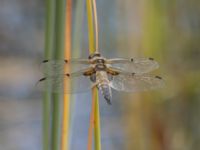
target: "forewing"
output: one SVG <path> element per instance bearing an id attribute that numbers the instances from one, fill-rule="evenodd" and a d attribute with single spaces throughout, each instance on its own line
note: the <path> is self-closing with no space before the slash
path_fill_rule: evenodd
<path id="1" fill-rule="evenodd" d="M 41 79 L 38 84 L 40 90 L 45 90 L 48 88 L 50 88 L 53 94 L 54 93 L 65 93 L 69 94 L 85 92 L 92 88 L 93 84 L 90 80 L 89 77 L 85 76 L 80 72 L 75 72 L 77 73 L 67 74 L 60 74 L 52 76 L 48 76 Z"/>
<path id="2" fill-rule="evenodd" d="M 65 74 L 71 72 L 75 72 L 80 70 L 85 69 L 90 65 L 89 61 L 86 59 L 72 59 L 70 60 L 44 60 L 41 65 L 41 69 L 44 74 L 46 75 L 50 75 L 53 76 L 51 75 Z"/>
<path id="3" fill-rule="evenodd" d="M 145 91 L 154 89 L 161 88 L 164 84 L 164 82 L 161 77 L 147 74 L 138 75 L 136 74 L 132 74 L 128 73 L 130 74 L 120 74 L 116 76 L 113 76 L 113 78 L 110 82 L 110 86 L 114 89 L 118 91 L 133 92 L 141 91 Z"/>
<path id="4" fill-rule="evenodd" d="M 147 73 L 156 69 L 160 66 L 159 65 L 153 58 L 134 58 L 128 59 L 118 58 L 116 59 L 111 59 L 107 60 L 107 64 L 109 64 L 113 67 L 124 71 L 132 73 L 133 72 L 139 74 Z"/>

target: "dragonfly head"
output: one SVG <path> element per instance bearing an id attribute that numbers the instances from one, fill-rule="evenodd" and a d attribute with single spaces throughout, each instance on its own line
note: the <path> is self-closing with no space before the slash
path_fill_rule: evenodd
<path id="1" fill-rule="evenodd" d="M 94 53 L 89 55 L 88 59 L 92 59 L 96 57 L 101 57 L 100 53 Z"/>

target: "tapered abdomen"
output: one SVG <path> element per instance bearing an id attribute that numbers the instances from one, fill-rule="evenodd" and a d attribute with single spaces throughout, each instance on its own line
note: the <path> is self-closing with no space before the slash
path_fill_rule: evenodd
<path id="1" fill-rule="evenodd" d="M 108 104 L 111 104 L 112 95 L 110 85 L 109 87 L 109 82 L 107 74 L 105 71 L 97 71 L 96 76 L 96 80 L 97 86 L 100 92 L 101 92 Z"/>

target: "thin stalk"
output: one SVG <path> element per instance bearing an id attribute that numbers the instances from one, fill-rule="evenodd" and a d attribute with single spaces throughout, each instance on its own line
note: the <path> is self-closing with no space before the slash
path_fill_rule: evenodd
<path id="1" fill-rule="evenodd" d="M 93 2 L 95 1 L 87 0 L 86 3 L 88 22 L 88 28 L 89 46 L 89 50 L 90 54 L 95 53 L 98 48 L 98 39 L 97 37 L 95 42 L 94 35 L 94 31 L 93 16 L 93 12 L 92 5 L 95 11 L 94 16 L 94 20 L 97 20 L 95 21 L 94 21 L 96 29 L 96 32 L 98 32 L 97 19 L 96 7 L 96 3 Z M 101 150 L 101 142 L 100 125 L 100 121 L 99 104 L 98 95 L 98 91 L 96 87 L 95 86 L 92 90 L 92 104 L 94 105 L 94 109 L 93 109 L 92 109 L 90 117 L 91 116 L 92 116 L 94 112 L 94 122 L 90 121 L 90 123 L 94 123 L 94 129 L 95 149 L 97 150 Z M 92 137 L 91 139 L 89 134 L 88 140 L 91 140 L 87 142 L 89 143 L 88 147 L 91 148 L 92 142 Z M 92 127 L 93 129 L 93 125 L 90 125 L 90 128 L 89 130 L 90 132 Z M 98 33 L 95 34 L 98 36 Z M 95 44 L 96 42 L 96 46 Z M 92 107 L 93 108 L 93 105 Z"/>
<path id="2" fill-rule="evenodd" d="M 56 0 L 56 8 L 55 31 L 55 40 L 54 55 L 54 59 L 63 59 L 64 40 L 64 31 L 65 7 L 65 0 Z M 52 128 L 51 145 L 51 149 L 54 150 L 59 150 L 60 144 L 60 109 L 60 103 L 62 98 L 60 94 L 54 93 L 52 96 L 53 100 L 52 101 Z"/>
<path id="3" fill-rule="evenodd" d="M 71 20 L 75 20 L 73 21 L 72 34 L 72 40 L 71 53 L 71 57 L 76 58 L 80 58 L 81 56 L 82 48 L 83 30 L 84 13 L 85 11 L 85 1 L 81 0 L 76 1 L 76 3 L 72 3 L 75 5 L 73 6 L 74 12 L 73 16 L 75 17 Z M 71 97 L 70 106 L 70 126 L 70 131 L 72 131 L 73 131 L 75 115 L 75 112 L 73 111 L 77 105 L 76 104 L 76 95 L 72 95 Z M 70 132 L 69 135 L 69 143 L 73 142 L 73 137 L 72 132 Z M 70 144 L 69 145 L 69 150 L 71 149 Z"/>
<path id="4" fill-rule="evenodd" d="M 84 9 L 85 7 L 84 6 L 85 2 L 81 0 L 80 0 L 75 3 L 75 10 L 73 30 L 72 41 L 72 46 L 73 54 L 72 52 L 73 57 L 77 58 L 80 57 L 81 43 L 83 32 L 82 33 L 83 25 Z"/>
<path id="5" fill-rule="evenodd" d="M 70 112 L 70 96 L 69 94 L 65 94 L 64 96 L 63 103 L 62 127 L 61 138 L 61 150 L 68 150 L 69 148 L 69 130 Z M 66 10 L 65 27 L 65 59 L 69 60 L 71 55 L 71 24 L 72 20 L 71 16 L 72 14 L 72 0 L 67 0 L 66 6 Z M 64 86 L 69 88 L 70 84 L 66 79 L 64 82 Z M 64 68 L 66 73 L 70 71 L 69 69 L 71 68 Z"/>
<path id="6" fill-rule="evenodd" d="M 162 49 L 164 48 L 165 44 L 166 31 L 165 20 L 165 9 L 162 8 L 163 4 L 161 1 L 157 0 L 150 1 L 146 0 L 144 4 L 146 4 L 144 7 L 145 12 L 144 13 L 144 32 L 145 30 L 143 37 L 145 38 L 143 39 L 144 53 L 147 55 L 151 55 L 155 56 L 157 60 L 162 61 Z M 160 124 L 156 124 L 155 121 L 157 119 L 156 116 L 152 117 L 151 115 L 155 113 L 155 104 L 154 100 L 149 97 L 148 96 L 149 101 L 141 101 L 143 102 L 142 106 L 146 106 L 143 113 L 144 116 L 148 117 L 148 122 L 153 123 L 154 126 L 145 126 L 149 131 L 153 131 L 148 138 L 145 134 L 144 137 L 147 137 L 147 139 L 142 139 L 143 141 L 147 141 L 152 144 L 148 144 L 148 149 L 152 150 L 157 149 L 163 149 L 161 150 L 167 149 L 166 145 L 162 138 L 160 138 L 163 132 L 161 127 Z M 159 130 L 154 131 L 156 128 L 157 130 L 160 125 L 160 130 L 158 131 Z M 159 136 L 159 138 L 155 137 Z"/>
<path id="7" fill-rule="evenodd" d="M 98 41 L 99 43 L 98 34 L 98 24 L 97 11 L 96 4 L 96 0 L 92 0 L 93 8 L 94 18 L 95 32 L 95 38 L 96 46 L 95 44 L 96 48 L 95 52 L 96 51 L 97 54 L 99 51 L 99 45 Z"/>
<path id="8" fill-rule="evenodd" d="M 53 98 L 52 103 L 52 124 L 51 139 L 51 150 L 59 150 L 59 146 L 60 142 L 58 141 L 60 141 L 59 137 L 60 127 L 60 102 L 59 102 L 61 98 L 59 94 L 55 93 L 53 94 L 52 95 L 52 100 Z"/>
<path id="9" fill-rule="evenodd" d="M 166 32 L 164 21 L 165 12 L 163 11 L 166 10 L 162 8 L 162 2 L 158 0 L 155 0 L 151 2 L 147 0 L 145 2 L 146 5 L 143 7 L 145 7 L 144 16 L 144 37 L 143 41 L 144 51 L 146 55 L 157 55 L 157 57 L 157 59 L 161 59 L 158 57 L 162 55 L 162 51 L 159 50 L 162 49 L 163 49 L 164 41 L 164 39 Z"/>
<path id="10" fill-rule="evenodd" d="M 98 89 L 96 88 L 94 88 L 92 92 L 94 101 L 95 101 L 94 117 L 94 132 L 95 146 L 95 150 L 101 150 L 101 134 L 100 121 L 100 117 L 99 104 L 98 93 Z"/>
<path id="11" fill-rule="evenodd" d="M 93 90 L 95 90 L 93 87 L 92 92 L 92 101 L 91 108 L 90 121 L 89 126 L 88 137 L 88 141 L 87 150 L 92 150 L 92 148 L 93 142 L 92 144 L 93 138 L 93 134 L 94 124 L 95 118 L 94 120 L 95 116 L 94 117 L 95 109 L 95 103 L 94 99 L 96 98 L 95 95 L 95 91 Z"/>
<path id="12" fill-rule="evenodd" d="M 73 13 L 74 18 L 72 19 L 73 23 L 72 32 L 72 39 L 71 44 L 72 42 L 71 51 L 71 57 L 76 58 L 80 58 L 81 56 L 82 46 L 83 30 L 83 20 L 85 8 L 85 1 L 81 0 L 79 0 L 75 2 L 77 3 L 72 3 L 75 5 L 73 6 L 74 12 L 73 10 L 74 14 Z M 76 104 L 76 95 L 72 95 L 71 98 L 70 106 L 70 110 L 73 110 L 70 113 L 70 131 L 72 131 L 73 131 L 75 115 L 75 112 L 73 111 L 77 105 Z M 69 142 L 70 144 L 73 140 L 73 137 L 72 132 L 70 132 L 69 135 Z M 70 145 L 69 144 L 69 149 L 71 149 Z"/>
<path id="13" fill-rule="evenodd" d="M 93 18 L 92 5 L 92 1 L 90 0 L 86 0 L 87 17 L 88 21 L 88 34 L 89 46 L 89 50 L 90 54 L 95 52 L 95 44 L 94 33 Z"/>
<path id="14" fill-rule="evenodd" d="M 52 53 L 54 48 L 54 37 L 55 19 L 55 0 L 47 0 L 46 3 L 46 16 L 45 41 L 45 50 L 44 54 L 45 59 L 49 59 L 52 57 Z M 49 135 L 50 125 L 50 112 L 51 100 L 50 87 L 46 87 L 47 89 L 48 90 L 44 93 L 43 102 L 43 150 L 49 150 L 50 148 L 49 138 L 50 134 Z"/>

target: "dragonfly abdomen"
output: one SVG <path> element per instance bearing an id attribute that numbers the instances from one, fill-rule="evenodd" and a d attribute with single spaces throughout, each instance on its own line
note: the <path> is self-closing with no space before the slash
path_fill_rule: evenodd
<path id="1" fill-rule="evenodd" d="M 109 87 L 109 82 L 107 74 L 105 71 L 98 71 L 96 74 L 96 80 L 97 86 L 100 92 L 101 92 L 108 104 L 111 104 L 112 95 L 110 85 Z"/>

